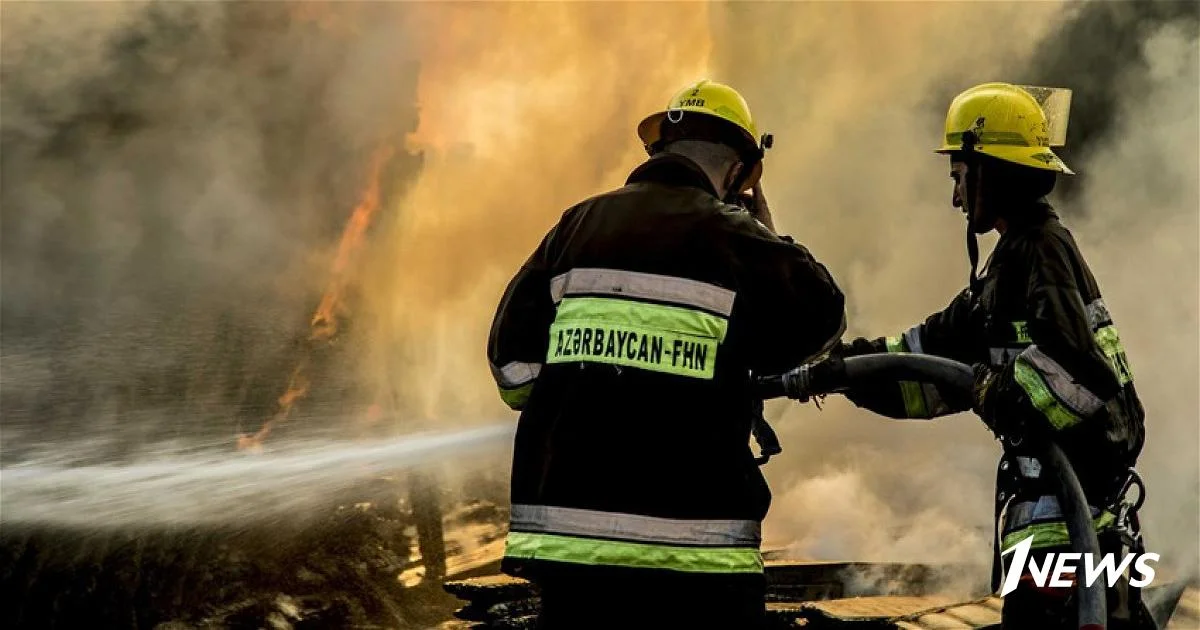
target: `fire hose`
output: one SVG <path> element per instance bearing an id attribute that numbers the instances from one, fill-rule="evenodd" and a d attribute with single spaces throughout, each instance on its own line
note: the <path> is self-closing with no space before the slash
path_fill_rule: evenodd
<path id="1" fill-rule="evenodd" d="M 805 400 L 812 396 L 844 391 L 855 384 L 885 381 L 919 381 L 969 393 L 973 386 L 973 371 L 968 365 L 940 357 L 912 354 L 874 354 L 844 358 L 844 370 L 837 371 L 840 382 L 820 382 L 829 379 L 813 372 L 812 365 L 803 365 L 781 375 L 757 377 L 755 381 L 756 393 L 764 399 L 784 397 Z M 1052 440 L 1036 440 L 1031 445 L 1044 469 L 1051 473 L 1050 477 L 1065 518 L 1073 552 L 1099 557 L 1100 549 L 1087 500 L 1078 478 L 1063 451 Z M 1080 630 L 1105 630 L 1107 626 L 1107 602 L 1104 580 L 1097 580 L 1088 586 L 1084 580 L 1076 580 L 1078 626 Z"/>

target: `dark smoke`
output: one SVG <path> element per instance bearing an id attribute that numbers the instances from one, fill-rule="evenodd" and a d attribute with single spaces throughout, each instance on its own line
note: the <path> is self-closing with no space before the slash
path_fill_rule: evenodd
<path id="1" fill-rule="evenodd" d="M 401 6 L 363 5 L 323 16 L 310 3 L 176 3 L 145 5 L 124 3 L 5 3 L 3 9 L 3 114 L 0 118 L 3 294 L 0 303 L 3 378 L 0 404 L 7 457 L 29 443 L 95 434 L 118 452 L 135 445 L 178 437 L 232 440 L 236 429 L 252 430 L 274 410 L 325 282 L 335 244 L 364 184 L 372 150 L 381 139 L 400 139 L 416 122 L 414 62 L 400 39 L 363 27 L 380 13 L 400 14 Z M 338 382 L 333 366 L 303 413 L 317 414 L 356 394 L 350 382 Z M 392 165 L 396 180 L 416 166 L 402 157 Z"/>
<path id="2" fill-rule="evenodd" d="M 1196 576 L 1200 562 L 1200 429 L 1195 388 L 1200 379 L 1200 320 L 1196 311 L 1200 298 L 1200 180 L 1200 4 L 1192 2 L 1097 2 L 1080 5 L 1073 20 L 1042 43 L 1026 69 L 1016 75 L 1029 83 L 1071 88 L 1074 92 L 1064 160 L 1076 166 L 1077 176 L 1062 179 L 1054 196 L 1098 278 L 1107 301 L 1114 310 L 1130 360 L 1139 366 L 1134 378 L 1147 412 L 1147 441 L 1137 466 L 1148 482 L 1148 498 L 1142 516 L 1150 549 L 1160 553 L 1170 573 Z"/>
<path id="3" fill-rule="evenodd" d="M 940 140 L 947 105 L 957 92 L 979 83 L 997 81 L 1071 88 L 1074 96 L 1064 157 L 1080 175 L 1063 179 L 1051 198 L 1078 240 L 1118 324 L 1147 412 L 1147 444 L 1138 465 L 1151 489 L 1143 515 L 1149 543 L 1175 571 L 1195 571 L 1200 509 L 1197 404 L 1200 280 L 1197 215 L 1200 156 L 1197 3 L 1108 2 L 1058 3 L 930 3 L 917 12 L 908 3 L 786 3 L 730 5 L 714 19 L 720 75 L 743 90 L 760 124 L 777 133 L 763 179 L 777 223 L 825 261 L 848 294 L 849 336 L 897 334 L 947 303 L 964 285 L 968 269 L 960 215 L 951 205 L 947 161 L 931 152 Z M 780 405 L 774 416 L 785 451 L 766 468 L 777 497 L 765 527 L 773 541 L 809 557 L 989 562 L 996 442 L 971 413 L 927 423 L 896 423 L 855 408 L 833 396 L 822 410 Z"/>
<path id="4" fill-rule="evenodd" d="M 1145 42 L 1166 27 L 1178 29 L 1185 38 L 1194 40 L 1200 27 L 1200 3 L 1174 0 L 1157 0 L 1142 2 L 1087 2 L 1073 8 L 1078 13 L 1062 28 L 1045 39 L 1037 48 L 1029 65 L 1015 72 L 1019 80 L 1028 84 L 1072 88 L 1073 104 L 1066 144 L 1060 151 L 1066 163 L 1086 163 L 1117 128 L 1122 116 L 1119 103 L 1135 101 L 1149 92 L 1154 78 L 1142 50 Z M 1058 190 L 1060 199 L 1069 200 L 1089 184 L 1089 174 L 1085 172 L 1061 181 Z M 1147 102 L 1144 107 L 1155 107 Z"/>

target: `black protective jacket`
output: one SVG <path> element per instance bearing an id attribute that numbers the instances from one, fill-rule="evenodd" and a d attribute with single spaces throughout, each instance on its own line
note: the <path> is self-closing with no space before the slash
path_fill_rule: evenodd
<path id="1" fill-rule="evenodd" d="M 1006 547 L 1035 533 L 1035 549 L 1065 545 L 1065 531 L 1052 490 L 1040 479 L 1040 465 L 1026 450 L 1029 439 L 1054 439 L 1065 451 L 1098 515 L 1111 504 L 1128 469 L 1135 464 L 1144 440 L 1144 412 L 1135 390 L 1130 365 L 1096 281 L 1072 237 L 1046 202 L 1040 201 L 1006 215 L 1013 217 L 990 257 L 974 292 L 966 288 L 944 309 L 897 337 L 853 341 L 851 347 L 869 345 L 869 351 L 912 352 L 941 356 L 969 364 L 988 364 L 997 374 L 978 401 L 925 384 L 907 383 L 855 390 L 847 396 L 858 405 L 892 417 L 929 418 L 975 408 L 1001 437 L 1006 451 L 999 471 L 998 510 L 1008 508 L 1003 537 Z M 1113 524 L 1107 514 L 1097 521 L 1102 526 Z"/>
<path id="2" fill-rule="evenodd" d="M 622 188 L 588 199 L 566 211 L 508 285 L 494 318 L 487 353 L 503 399 L 520 413 L 511 476 L 512 517 L 504 567 L 509 572 L 529 576 L 531 568 L 616 566 L 695 573 L 760 573 L 759 528 L 771 498 L 749 445 L 754 400 L 748 375 L 782 372 L 832 347 L 844 332 L 844 297 L 828 272 L 804 247 L 770 232 L 741 208 L 720 202 L 703 172 L 683 157 L 661 153 L 636 169 Z"/>

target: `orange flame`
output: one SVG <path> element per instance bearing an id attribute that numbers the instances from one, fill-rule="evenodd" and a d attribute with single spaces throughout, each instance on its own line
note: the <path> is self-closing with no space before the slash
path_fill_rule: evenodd
<path id="1" fill-rule="evenodd" d="M 345 294 L 352 276 L 352 264 L 366 239 L 366 233 L 381 204 L 381 182 L 384 166 L 394 153 L 394 147 L 386 145 L 375 151 L 368 184 L 352 213 L 343 232 L 333 264 L 329 283 L 310 322 L 309 353 L 315 343 L 330 341 L 338 332 L 338 317 L 346 315 Z M 290 377 L 286 391 L 278 399 L 279 410 L 253 435 L 242 434 L 237 440 L 237 450 L 261 451 L 263 442 L 274 425 L 287 420 L 294 404 L 308 394 L 310 386 L 307 371 L 311 361 L 307 352 L 297 364 Z"/>

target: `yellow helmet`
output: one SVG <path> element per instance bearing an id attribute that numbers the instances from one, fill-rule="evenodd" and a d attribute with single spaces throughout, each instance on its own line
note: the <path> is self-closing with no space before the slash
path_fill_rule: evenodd
<path id="1" fill-rule="evenodd" d="M 975 86 L 959 94 L 950 105 L 946 118 L 943 144 L 936 152 L 945 154 L 963 150 L 964 135 L 969 132 L 974 135 L 973 150 L 1012 163 L 1038 169 L 1055 171 L 1070 175 L 1075 174 L 1049 147 L 1063 145 L 1070 100 L 1070 90 L 1028 87 L 994 82 Z M 1042 103 L 1056 103 L 1052 121 Z"/>
<path id="2" fill-rule="evenodd" d="M 766 135 L 761 140 L 745 99 L 735 90 L 727 85 L 708 80 L 701 80 L 678 91 L 670 100 L 665 110 L 654 113 L 642 120 L 637 129 L 642 142 L 649 150 L 661 140 L 663 121 L 679 122 L 685 113 L 692 112 L 713 117 L 731 123 L 739 130 L 746 141 L 745 149 L 757 153 L 758 158 L 751 166 L 751 171 L 744 179 L 743 190 L 747 190 L 755 184 L 761 175 L 762 168 L 761 159 L 763 149 L 770 147 L 771 141 Z"/>

